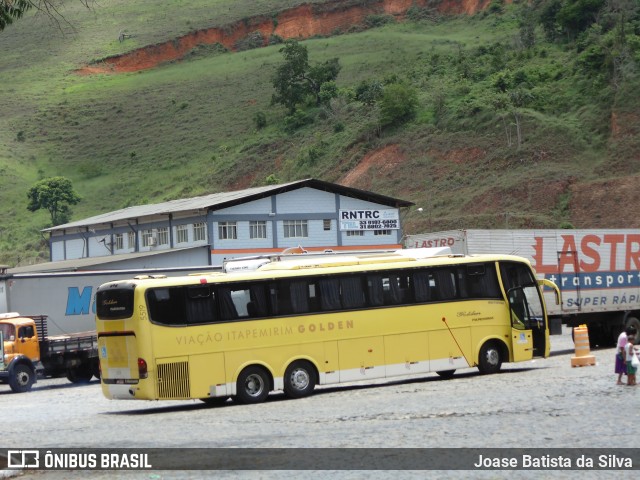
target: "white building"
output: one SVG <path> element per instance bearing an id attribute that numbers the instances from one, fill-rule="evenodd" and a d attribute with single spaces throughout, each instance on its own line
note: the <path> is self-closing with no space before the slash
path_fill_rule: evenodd
<path id="1" fill-rule="evenodd" d="M 93 259 L 98 263 L 117 263 L 131 268 L 146 267 L 170 267 L 192 265 L 221 265 L 224 259 L 253 255 L 280 253 L 285 249 L 299 246 L 310 252 L 401 248 L 402 238 L 401 209 L 410 207 L 414 203 L 313 179 L 307 179 L 284 184 L 267 186 L 126 208 L 46 229 L 49 234 L 51 262 Z"/>

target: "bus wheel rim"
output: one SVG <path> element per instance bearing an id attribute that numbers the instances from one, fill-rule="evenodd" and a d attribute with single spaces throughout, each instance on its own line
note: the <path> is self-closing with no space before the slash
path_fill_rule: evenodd
<path id="1" fill-rule="evenodd" d="M 498 351 L 494 348 L 492 348 L 487 351 L 486 358 L 488 363 L 493 366 L 497 365 L 499 361 L 499 355 Z"/>
<path id="2" fill-rule="evenodd" d="M 308 387 L 310 381 L 309 374 L 306 370 L 302 369 L 295 369 L 291 375 L 291 385 L 297 390 L 303 390 Z"/>
<path id="3" fill-rule="evenodd" d="M 259 396 L 263 392 L 264 384 L 262 378 L 257 374 L 253 374 L 248 376 L 245 383 L 245 390 L 247 394 L 253 397 Z"/>

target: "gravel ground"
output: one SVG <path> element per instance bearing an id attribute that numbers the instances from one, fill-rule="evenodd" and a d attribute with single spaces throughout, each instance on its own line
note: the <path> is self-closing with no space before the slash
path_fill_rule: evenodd
<path id="1" fill-rule="evenodd" d="M 553 355 L 548 359 L 504 365 L 501 374 L 481 377 L 474 368 L 460 371 L 449 381 L 432 375 L 393 381 L 318 388 L 315 395 L 301 400 L 288 400 L 276 393 L 262 405 L 234 405 L 210 408 L 199 402 L 153 402 L 109 401 L 103 397 L 97 381 L 85 386 L 73 386 L 60 379 L 40 381 L 31 393 L 19 395 L 11 394 L 6 386 L 0 386 L 0 404 L 3 412 L 2 431 L 5 448 L 159 448 L 168 447 L 229 448 L 457 448 L 630 448 L 636 444 L 631 432 L 620 432 L 620 416 L 628 416 L 640 397 L 640 389 L 615 385 L 614 348 L 593 351 L 597 365 L 572 368 L 573 344 L 566 329 L 563 335 L 551 337 Z M 284 475 L 293 478 L 484 478 L 632 478 L 634 471 L 370 471 L 222 471 L 210 472 L 189 470 L 138 472 L 93 471 L 92 478 L 148 479 L 253 478 L 275 478 Z M 26 479 L 55 480 L 85 478 L 87 471 L 7 472 L 0 472 Z"/>

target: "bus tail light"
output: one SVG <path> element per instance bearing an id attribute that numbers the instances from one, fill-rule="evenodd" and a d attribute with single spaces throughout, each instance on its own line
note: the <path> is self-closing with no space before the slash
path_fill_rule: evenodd
<path id="1" fill-rule="evenodd" d="M 144 379 L 148 377 L 148 371 L 147 364 L 145 360 L 141 358 L 138 358 L 138 365 L 139 377 L 140 379 Z"/>

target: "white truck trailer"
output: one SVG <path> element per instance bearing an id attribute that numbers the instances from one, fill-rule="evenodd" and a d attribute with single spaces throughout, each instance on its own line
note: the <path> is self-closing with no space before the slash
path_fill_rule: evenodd
<path id="1" fill-rule="evenodd" d="M 26 316 L 46 315 L 48 319 L 48 335 L 57 335 L 91 331 L 95 330 L 95 292 L 99 286 L 110 281 L 119 280 L 141 275 L 160 275 L 175 276 L 206 271 L 218 270 L 222 267 L 203 266 L 199 267 L 191 267 L 84 271 L 12 273 L 6 269 L 0 269 L 0 314 L 8 312 L 17 312 Z"/>
<path id="2" fill-rule="evenodd" d="M 408 248 L 449 246 L 454 254 L 501 253 L 519 255 L 530 260 L 539 277 L 549 279 L 558 285 L 562 294 L 562 305 L 555 305 L 551 290 L 545 294 L 551 318 L 551 333 L 561 333 L 561 323 L 572 327 L 587 324 L 591 344 L 603 346 L 614 345 L 618 335 L 627 325 L 634 325 L 640 332 L 640 229 L 589 229 L 489 230 L 471 229 L 446 231 L 408 236 L 404 244 Z"/>

